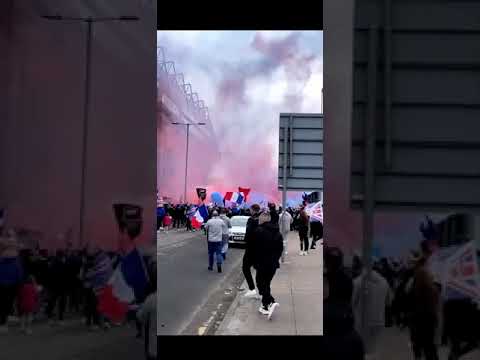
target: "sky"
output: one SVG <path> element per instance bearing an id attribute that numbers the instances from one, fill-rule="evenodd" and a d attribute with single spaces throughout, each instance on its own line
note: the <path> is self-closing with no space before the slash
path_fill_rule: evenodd
<path id="1" fill-rule="evenodd" d="M 164 47 L 167 59 L 175 62 L 176 71 L 183 73 L 186 83 L 191 83 L 194 90 L 209 108 L 211 122 L 218 137 L 222 159 L 212 166 L 209 185 L 221 184 L 234 188 L 238 186 L 251 187 L 253 191 L 277 196 L 278 140 L 278 119 L 281 112 L 298 112 L 321 113 L 321 95 L 323 84 L 323 33 L 318 31 L 159 31 L 157 34 L 157 45 Z"/>

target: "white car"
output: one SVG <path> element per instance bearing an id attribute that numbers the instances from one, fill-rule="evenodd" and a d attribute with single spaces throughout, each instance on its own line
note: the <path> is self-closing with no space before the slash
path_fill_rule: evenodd
<path id="1" fill-rule="evenodd" d="M 248 216 L 234 216 L 230 219 L 231 223 L 231 227 L 232 226 L 229 230 L 229 243 L 232 244 L 245 244 L 245 236 L 247 224 L 247 222 L 249 218 Z"/>

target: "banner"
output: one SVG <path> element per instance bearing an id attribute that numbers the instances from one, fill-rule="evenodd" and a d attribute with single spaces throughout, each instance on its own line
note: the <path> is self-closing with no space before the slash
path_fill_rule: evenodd
<path id="1" fill-rule="evenodd" d="M 196 188 L 197 194 L 197 195 L 202 201 L 206 199 L 207 194 L 207 190 L 204 188 Z"/>

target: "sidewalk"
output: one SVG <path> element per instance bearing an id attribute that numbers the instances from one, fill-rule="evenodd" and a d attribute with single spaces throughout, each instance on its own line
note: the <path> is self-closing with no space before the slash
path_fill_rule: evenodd
<path id="1" fill-rule="evenodd" d="M 380 335 L 378 340 L 377 355 L 377 359 L 401 360 L 408 359 L 413 359 L 412 351 L 410 347 L 409 335 L 407 330 L 402 331 L 397 328 L 385 328 Z M 462 357 L 461 360 L 469 360 L 480 359 L 480 349 Z M 439 360 L 447 360 L 449 351 L 447 347 L 439 347 Z"/>
<path id="2" fill-rule="evenodd" d="M 322 279 L 323 265 L 322 247 L 318 242 L 316 249 L 311 251 L 307 256 L 299 256 L 299 240 L 298 233 L 292 231 L 289 236 L 288 247 L 288 254 L 285 262 L 277 272 L 272 282 L 272 294 L 280 305 L 269 322 L 266 317 L 258 312 L 261 302 L 254 299 L 247 299 L 243 297 L 244 291 L 237 296 L 215 334 L 218 335 L 321 335 L 323 331 L 323 283 Z M 249 289 L 244 281 L 243 288 Z"/>

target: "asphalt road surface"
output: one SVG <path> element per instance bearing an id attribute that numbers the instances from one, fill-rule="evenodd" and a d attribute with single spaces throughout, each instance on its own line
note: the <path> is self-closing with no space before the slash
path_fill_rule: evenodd
<path id="1" fill-rule="evenodd" d="M 135 338 L 135 328 L 125 326 L 112 328 L 107 331 L 89 332 L 83 324 L 80 319 L 65 320 L 65 325 L 60 327 L 52 327 L 44 322 L 33 325 L 33 334 L 28 336 L 21 333 L 18 326 L 12 326 L 8 334 L 0 334 L 0 359 L 25 360 L 39 359 L 60 360 L 94 360 L 115 359 L 121 360 L 144 359 L 144 340 Z"/>
<path id="2" fill-rule="evenodd" d="M 158 335 L 178 335 L 184 333 L 187 328 L 191 327 L 193 321 L 198 321 L 198 316 L 207 304 L 210 297 L 214 295 L 225 283 L 228 277 L 241 271 L 239 266 L 244 250 L 237 248 L 229 249 L 227 260 L 224 264 L 222 273 L 218 274 L 214 265 L 214 272 L 208 271 L 208 256 L 206 239 L 202 232 L 191 233 L 171 231 L 167 234 L 160 234 L 158 238 L 157 251 L 158 261 L 157 265 L 158 275 L 158 305 L 157 310 L 158 322 Z"/>

